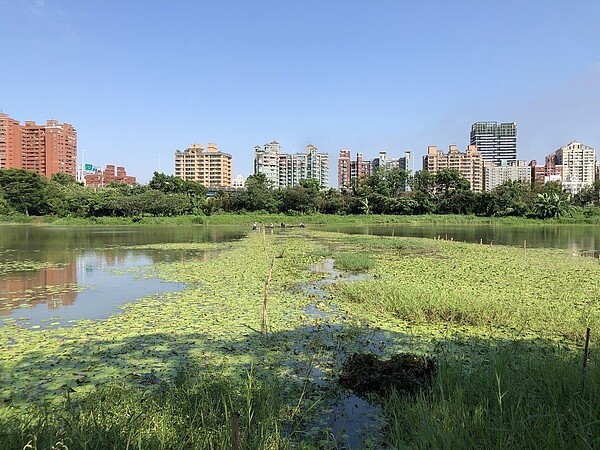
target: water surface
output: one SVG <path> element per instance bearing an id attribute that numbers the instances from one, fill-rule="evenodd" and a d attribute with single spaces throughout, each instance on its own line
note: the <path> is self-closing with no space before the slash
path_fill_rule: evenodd
<path id="1" fill-rule="evenodd" d="M 522 246 L 542 248 L 558 248 L 571 250 L 589 255 L 599 256 L 600 250 L 600 226 L 592 225 L 510 225 L 457 224 L 452 225 L 436 224 L 420 225 L 396 224 L 383 226 L 327 226 L 322 229 L 351 234 L 366 234 L 379 235 L 449 239 L 466 242 L 515 246 Z"/>
<path id="2" fill-rule="evenodd" d="M 143 278 L 140 270 L 157 262 L 204 258 L 210 256 L 199 250 L 164 250 L 134 247 L 151 244 L 221 242 L 240 238 L 247 231 L 239 227 L 205 227 L 195 226 L 143 227 L 104 227 L 100 228 L 76 227 L 46 227 L 23 225 L 0 225 L 0 310 L 0 327 L 7 322 L 16 321 L 24 326 L 41 327 L 63 326 L 74 323 L 76 319 L 103 319 L 120 310 L 119 306 L 149 295 L 182 290 L 185 286 L 175 283 L 167 283 L 155 278 Z"/>
<path id="3" fill-rule="evenodd" d="M 245 226 L 173 226 L 53 227 L 23 225 L 0 225 L 0 327 L 8 320 L 36 327 L 63 326 L 77 319 L 101 319 L 120 311 L 119 306 L 148 295 L 181 290 L 185 286 L 140 277 L 137 270 L 155 263 L 209 257 L 204 252 L 197 250 L 163 250 L 134 247 L 152 244 L 219 242 L 238 239 L 250 231 Z M 395 224 L 388 226 L 322 226 L 314 228 L 353 234 L 366 234 L 450 239 L 469 242 L 517 246 L 561 248 L 596 256 L 600 255 L 600 227 L 589 225 L 543 225 L 521 226 L 493 225 L 415 225 Z"/>

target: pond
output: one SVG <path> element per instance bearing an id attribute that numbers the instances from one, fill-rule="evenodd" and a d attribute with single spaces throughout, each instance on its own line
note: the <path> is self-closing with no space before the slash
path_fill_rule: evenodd
<path id="1" fill-rule="evenodd" d="M 600 226 L 594 225 L 548 225 L 538 224 L 526 226 L 506 225 L 472 225 L 468 224 L 458 225 L 431 224 L 423 225 L 396 224 L 385 226 L 328 226 L 323 228 L 329 231 L 334 231 L 351 234 L 363 234 L 393 236 L 422 237 L 426 238 L 454 240 L 475 243 L 494 244 L 512 246 L 522 246 L 542 248 L 556 248 L 567 249 L 588 256 L 598 257 L 600 253 Z"/>
<path id="2" fill-rule="evenodd" d="M 15 321 L 22 325 L 37 328 L 67 326 L 78 319 L 103 319 L 120 310 L 118 306 L 149 295 L 183 290 L 184 285 L 164 282 L 155 278 L 142 278 L 139 270 L 158 262 L 211 257 L 208 253 L 198 250 L 162 250 L 134 247 L 148 244 L 220 242 L 238 239 L 248 231 L 240 227 L 200 227 L 184 226 L 162 227 L 110 227 L 94 228 L 22 226 L 0 225 L 0 322 L 0 326 Z"/>
<path id="3" fill-rule="evenodd" d="M 79 319 L 103 319 L 120 310 L 119 306 L 145 296 L 182 290 L 183 285 L 140 277 L 139 270 L 154 263 L 195 258 L 209 258 L 210 254 L 197 250 L 162 250 L 134 247 L 151 244 L 221 242 L 238 239 L 250 231 L 246 226 L 190 226 L 59 227 L 0 225 L 0 326 L 15 321 L 25 326 L 40 328 L 66 326 Z M 564 225 L 500 226 L 478 225 L 395 225 L 386 226 L 324 226 L 315 228 L 352 234 L 369 234 L 449 239 L 479 243 L 517 246 L 562 248 L 597 257 L 600 253 L 600 227 L 587 225 Z M 275 229 L 278 233 L 288 231 Z"/>

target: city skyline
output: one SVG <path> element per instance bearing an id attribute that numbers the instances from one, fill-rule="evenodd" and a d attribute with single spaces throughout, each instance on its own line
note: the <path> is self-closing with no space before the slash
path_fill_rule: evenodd
<path id="1" fill-rule="evenodd" d="M 300 151 L 311 143 L 334 158 L 344 147 L 372 158 L 382 149 L 396 157 L 411 149 L 417 162 L 430 146 L 467 148 L 471 124 L 481 121 L 516 122 L 519 129 L 517 158 L 542 160 L 548 153 L 573 140 L 600 148 L 600 84 L 599 31 L 600 5 L 592 1 L 529 2 L 526 9 L 518 0 L 492 4 L 471 1 L 449 2 L 305 2 L 290 4 L 272 1 L 208 4 L 180 1 L 168 6 L 159 2 L 134 3 L 0 0 L 0 42 L 5 50 L 0 80 L 0 109 L 12 117 L 42 123 L 52 119 L 73 124 L 78 133 L 79 162 L 120 164 L 145 184 L 155 171 L 174 174 L 173 152 L 194 142 L 217 142 L 221 150 L 233 155 L 233 174 L 252 175 L 253 146 L 276 140 L 291 153 Z M 335 186 L 335 164 L 330 165 L 330 185 Z"/>
<path id="2" fill-rule="evenodd" d="M 550 180 L 562 173 L 561 182 L 569 192 L 578 192 L 583 186 L 591 185 L 598 167 L 594 148 L 574 141 L 545 156 L 545 163 L 542 167 L 534 160 L 517 159 L 517 128 L 515 123 L 499 123 L 490 121 L 472 123 L 469 149 L 464 153 L 459 152 L 455 144 L 451 144 L 447 155 L 432 145 L 423 157 L 423 170 L 436 172 L 440 168 L 456 169 L 467 179 L 475 192 L 487 191 L 507 180 Z M 47 177 L 60 172 L 74 176 L 92 186 L 101 187 L 114 181 L 132 185 L 137 182 L 136 177 L 127 175 L 125 167 L 108 164 L 104 170 L 82 161 L 76 162 L 76 131 L 69 123 L 59 124 L 55 119 L 47 120 L 47 125 L 39 125 L 32 121 L 21 123 L 5 113 L 0 113 L 0 168 L 26 168 Z M 306 178 L 318 179 L 321 188 L 335 187 L 329 180 L 329 154 L 321 152 L 312 144 L 307 145 L 305 153 L 297 152 L 292 154 L 282 151 L 280 142 L 274 141 L 254 148 L 253 174 L 264 173 L 274 188 L 293 187 Z M 195 143 L 184 150 L 175 150 L 175 177 L 199 182 L 208 188 L 232 188 L 234 179 L 238 188 L 244 185 L 244 177 L 240 174 L 234 178 L 232 172 L 232 155 L 218 150 L 217 143 L 208 143 L 206 152 L 203 145 Z M 387 151 L 379 151 L 379 158 L 363 158 L 362 152 L 356 152 L 357 159 L 352 161 L 350 149 L 342 149 L 337 156 L 338 189 L 347 189 L 360 177 L 372 173 L 380 166 L 403 169 L 413 174 L 412 151 L 406 151 L 404 157 L 387 156 Z M 568 162 L 563 163 L 562 151 L 569 152 Z M 88 165 L 93 167 L 92 171 L 84 170 Z M 465 165 L 474 155 L 476 160 Z M 68 170 L 60 170 L 61 165 Z"/>

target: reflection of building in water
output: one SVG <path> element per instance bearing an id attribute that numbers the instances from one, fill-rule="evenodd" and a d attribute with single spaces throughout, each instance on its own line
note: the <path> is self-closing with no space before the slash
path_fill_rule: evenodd
<path id="1" fill-rule="evenodd" d="M 153 263 L 152 257 L 142 252 L 118 249 L 108 249 L 103 251 L 91 251 L 76 255 L 70 253 L 60 254 L 61 262 L 49 262 L 49 264 L 62 264 L 59 266 L 49 267 L 33 271 L 10 272 L 0 276 L 0 316 L 8 316 L 13 311 L 26 307 L 37 307 L 45 304 L 50 311 L 61 307 L 74 305 L 80 299 L 85 302 L 84 297 L 78 297 L 81 291 L 80 287 L 92 285 L 98 282 L 102 286 L 107 285 L 110 290 L 110 275 L 106 275 L 111 269 L 118 268 L 126 269 L 147 266 Z M 206 261 L 209 259 L 209 254 L 202 252 L 199 257 Z M 191 255 L 181 255 L 182 259 L 190 257 L 197 258 L 197 253 Z M 158 260 L 168 260 L 163 253 Z M 64 264 L 65 259 L 72 261 Z M 179 257 L 173 254 L 173 259 Z"/>
<path id="2" fill-rule="evenodd" d="M 118 254 L 114 253 L 116 254 L 109 254 L 105 256 L 105 258 L 106 266 L 111 267 L 113 267 L 120 264 L 124 264 L 126 262 L 127 258 L 127 253 Z"/>
<path id="3" fill-rule="evenodd" d="M 49 309 L 54 309 L 64 306 L 72 305 L 76 299 L 77 293 L 75 289 L 77 285 L 77 271 L 75 263 L 62 267 L 52 267 L 30 272 L 21 272 L 17 274 L 10 274 L 0 277 L 0 315 L 8 315 L 10 310 L 19 308 L 23 303 L 32 307 L 43 304 L 47 304 Z"/>

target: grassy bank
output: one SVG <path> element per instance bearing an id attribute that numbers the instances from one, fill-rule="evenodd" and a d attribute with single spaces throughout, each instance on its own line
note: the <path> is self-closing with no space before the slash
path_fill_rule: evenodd
<path id="1" fill-rule="evenodd" d="M 44 216 L 39 217 L 20 215 L 0 216 L 0 223 L 11 224 L 30 224 L 63 226 L 148 225 L 239 225 L 250 226 L 255 223 L 265 226 L 272 224 L 278 228 L 282 222 L 289 226 L 299 226 L 299 223 L 321 225 L 381 225 L 404 224 L 418 225 L 435 224 L 469 224 L 516 225 L 583 224 L 596 225 L 600 224 L 600 215 L 588 217 L 579 212 L 570 217 L 563 217 L 556 219 L 532 219 L 520 217 L 483 217 L 472 215 L 438 215 L 434 214 L 418 215 L 328 215 L 322 214 L 294 215 L 259 213 L 221 213 L 208 216 L 183 216 L 163 217 L 145 216 L 133 218 L 104 216 L 91 218 Z"/>
<path id="2" fill-rule="evenodd" d="M 438 366 L 431 388 L 410 399 L 396 391 L 372 401 L 382 404 L 387 425 L 369 448 L 598 448 L 600 444 L 600 368 L 595 356 L 600 349 L 595 339 L 585 374 L 582 368 L 582 349 L 586 326 L 592 328 L 595 337 L 600 328 L 600 265 L 592 258 L 577 257 L 559 250 L 524 249 L 423 239 L 344 235 L 308 229 L 271 234 L 253 233 L 239 242 L 223 245 L 213 259 L 157 264 L 145 275 L 158 275 L 166 280 L 190 283 L 183 293 L 147 297 L 125 307 L 123 313 L 102 321 L 79 321 L 75 327 L 34 331 L 11 323 L 0 329 L 0 377 L 4 390 L 0 395 L 0 441 L 8 448 L 59 448 L 58 441 L 70 448 L 230 448 L 233 411 L 239 415 L 241 448 L 341 448 L 346 441 L 321 419 L 333 415 L 331 401 L 343 391 L 337 384 L 341 362 L 354 352 L 370 350 L 385 358 L 401 351 L 432 355 Z M 308 270 L 311 264 L 333 257 L 338 269 L 365 273 L 364 278 L 325 284 L 330 296 L 313 298 L 299 286 L 325 276 Z M 260 334 L 266 290 L 268 302 L 267 336 Z M 316 312 L 307 312 L 307 305 L 316 306 Z"/>

